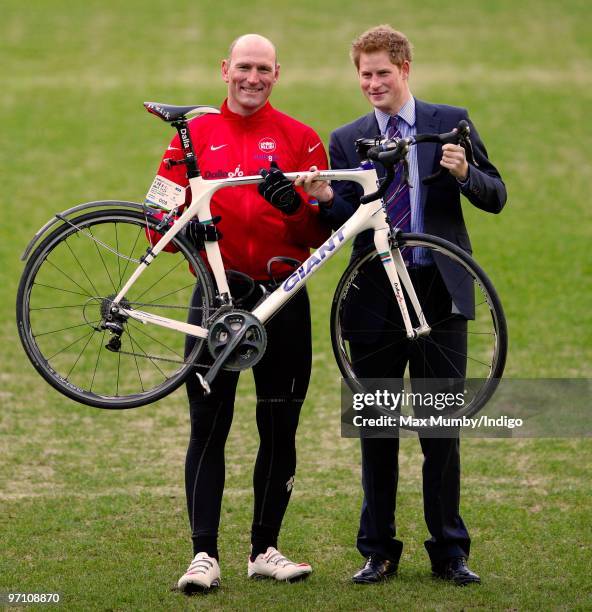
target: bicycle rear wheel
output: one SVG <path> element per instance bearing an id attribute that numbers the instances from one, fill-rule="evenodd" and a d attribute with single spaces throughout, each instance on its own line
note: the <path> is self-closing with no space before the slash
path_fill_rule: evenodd
<path id="1" fill-rule="evenodd" d="M 159 221 L 149 214 L 123 209 L 109 209 L 83 214 L 60 226 L 44 239 L 29 259 L 22 276 L 17 297 L 17 320 L 20 337 L 27 356 L 44 379 L 67 397 L 91 406 L 113 409 L 131 408 L 153 402 L 167 395 L 181 384 L 205 345 L 204 339 L 197 339 L 191 353 L 185 356 L 185 334 L 155 325 L 146 325 L 129 317 L 120 322 L 123 328 L 119 350 L 107 350 L 111 334 L 100 326 L 110 308 L 112 299 L 131 275 L 147 247 L 146 229 L 153 229 Z M 212 303 L 213 295 L 210 277 L 199 255 L 186 240 L 178 235 L 171 241 L 176 253 L 160 253 L 131 288 L 123 303 L 129 308 L 204 326 Z"/>
<path id="2" fill-rule="evenodd" d="M 410 340 L 406 336 L 401 316 L 378 253 L 372 248 L 354 259 L 342 277 L 334 295 L 331 316 L 331 334 L 334 353 L 343 378 L 354 393 L 376 391 L 377 379 L 407 379 L 412 390 L 416 379 L 420 387 L 422 381 L 439 380 L 450 389 L 460 389 L 464 394 L 462 404 L 446 412 L 447 417 L 471 416 L 480 410 L 493 394 L 503 373 L 507 350 L 507 328 L 501 302 L 490 280 L 474 260 L 461 249 L 445 240 L 423 234 L 397 234 L 397 245 L 403 256 L 431 331 L 429 335 Z M 407 303 L 414 327 L 419 324 L 408 299 Z M 442 270 L 446 271 L 447 284 L 443 281 Z"/>

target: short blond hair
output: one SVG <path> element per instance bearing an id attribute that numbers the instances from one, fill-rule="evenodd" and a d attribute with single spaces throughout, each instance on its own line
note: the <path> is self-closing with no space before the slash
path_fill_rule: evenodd
<path id="1" fill-rule="evenodd" d="M 390 60 L 394 65 L 401 66 L 405 60 L 411 62 L 413 48 L 407 37 L 401 32 L 394 30 L 389 24 L 384 24 L 372 28 L 366 31 L 352 42 L 350 53 L 351 59 L 359 70 L 360 57 L 362 53 L 370 53 L 384 51 L 388 53 Z"/>

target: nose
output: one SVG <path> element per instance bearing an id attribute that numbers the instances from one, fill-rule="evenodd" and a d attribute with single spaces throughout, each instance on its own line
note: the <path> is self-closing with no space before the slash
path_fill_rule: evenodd
<path id="1" fill-rule="evenodd" d="M 249 83 L 257 83 L 259 80 L 259 75 L 257 70 L 254 66 L 249 72 L 247 76 L 247 79 Z"/>
<path id="2" fill-rule="evenodd" d="M 369 82 L 369 87 L 371 90 L 375 90 L 379 88 L 381 84 L 380 78 L 376 75 L 372 75 Z"/>

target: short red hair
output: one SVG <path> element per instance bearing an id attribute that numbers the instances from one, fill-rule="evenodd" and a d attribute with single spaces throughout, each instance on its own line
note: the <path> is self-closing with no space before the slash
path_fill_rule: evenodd
<path id="1" fill-rule="evenodd" d="M 360 57 L 362 53 L 370 53 L 382 51 L 387 51 L 391 62 L 400 67 L 405 60 L 412 62 L 412 46 L 409 40 L 403 33 L 393 29 L 390 25 L 384 24 L 372 28 L 366 31 L 357 38 L 352 43 L 350 54 L 352 60 L 359 70 Z"/>

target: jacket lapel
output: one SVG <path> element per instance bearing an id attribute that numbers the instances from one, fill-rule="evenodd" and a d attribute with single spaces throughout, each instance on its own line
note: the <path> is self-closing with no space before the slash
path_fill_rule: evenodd
<path id="1" fill-rule="evenodd" d="M 416 99 L 416 133 L 439 133 L 441 120 L 438 114 L 436 107 L 420 100 Z M 419 179 L 420 181 L 431 174 L 434 162 L 434 159 L 438 144 L 434 143 L 424 143 L 417 146 L 417 155 Z M 421 185 L 421 200 L 420 205 L 421 209 L 425 209 L 425 202 L 430 186 Z"/>
<path id="2" fill-rule="evenodd" d="M 380 135 L 380 130 L 376 118 L 374 111 L 372 111 L 360 119 L 357 127 L 360 137 L 371 138 Z"/>

